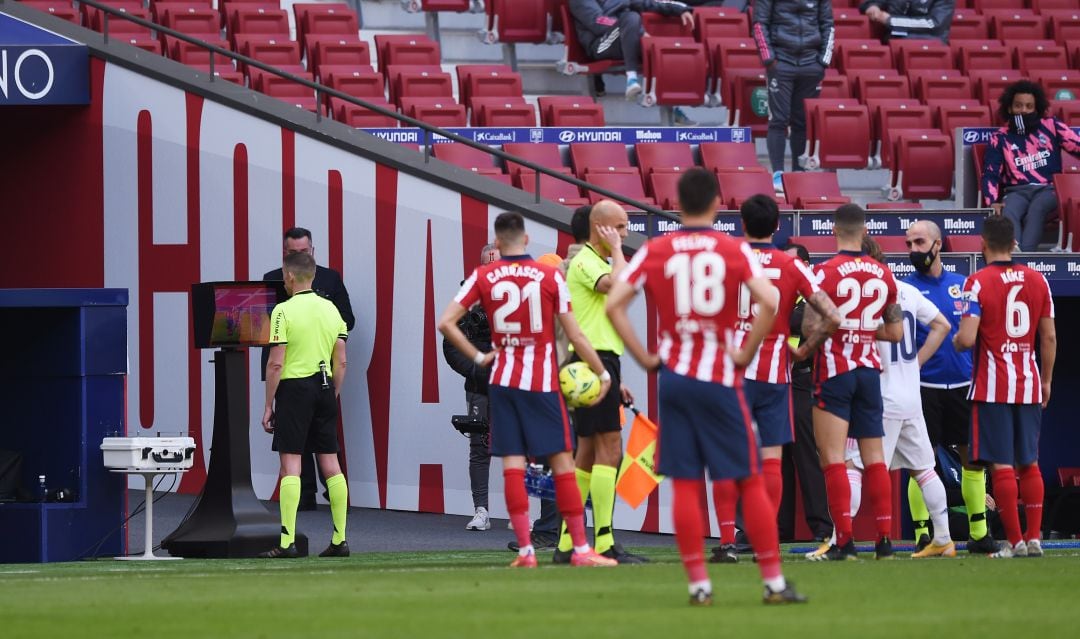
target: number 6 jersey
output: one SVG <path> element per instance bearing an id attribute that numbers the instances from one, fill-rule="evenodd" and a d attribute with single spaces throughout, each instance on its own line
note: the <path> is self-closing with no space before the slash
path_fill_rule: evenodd
<path id="1" fill-rule="evenodd" d="M 1011 262 L 994 262 L 968 277 L 964 288 L 965 304 L 964 317 L 974 316 L 980 318 L 976 344 L 973 348 L 973 381 L 968 398 L 978 402 L 1021 404 L 1040 404 L 1042 400 L 1041 380 L 1035 357 L 1035 339 L 1040 318 L 1054 318 L 1054 307 L 1048 283 L 1042 274 L 1022 264 Z"/>
<path id="2" fill-rule="evenodd" d="M 662 237 L 649 240 L 635 255 L 619 277 L 639 290 L 644 287 L 658 314 L 658 354 L 665 367 L 677 374 L 730 387 L 741 387 L 742 376 L 727 353 L 726 346 L 732 337 L 737 315 L 740 286 L 753 277 L 764 277 L 761 268 L 748 245 L 714 229 L 685 228 Z"/>
<path id="3" fill-rule="evenodd" d="M 500 260 L 478 267 L 465 281 L 454 300 L 467 309 L 479 301 L 487 313 L 491 327 L 493 344 L 497 350 L 489 380 L 490 384 L 522 390 L 550 392 L 558 390 L 555 335 L 556 314 L 569 313 L 571 309 L 570 298 L 563 276 L 557 269 L 537 262 L 526 256 L 503 256 Z"/>
<path id="4" fill-rule="evenodd" d="M 819 265 L 815 269 L 820 287 L 836 305 L 841 316 L 841 325 L 824 344 L 815 359 L 815 380 L 819 382 L 862 367 L 881 370 L 882 366 L 874 336 L 882 321 L 883 309 L 897 302 L 897 285 L 890 269 L 861 252 L 841 251 L 838 255 Z"/>

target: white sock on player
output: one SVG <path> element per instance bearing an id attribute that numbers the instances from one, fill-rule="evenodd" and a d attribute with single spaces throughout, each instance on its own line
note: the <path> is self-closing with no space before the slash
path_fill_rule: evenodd
<path id="1" fill-rule="evenodd" d="M 851 518 L 854 519 L 859 511 L 861 505 L 862 491 L 862 473 L 860 470 L 848 468 L 847 471 L 848 479 L 851 489 L 851 497 L 850 508 Z"/>
<path id="2" fill-rule="evenodd" d="M 933 469 L 916 472 L 915 477 L 919 485 L 933 524 L 934 534 L 934 542 L 939 545 L 947 544 L 952 539 L 949 528 L 947 498 L 944 486 L 940 478 Z"/>

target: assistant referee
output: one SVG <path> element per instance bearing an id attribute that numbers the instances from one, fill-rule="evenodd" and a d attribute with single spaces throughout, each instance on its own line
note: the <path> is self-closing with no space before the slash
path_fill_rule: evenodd
<path id="1" fill-rule="evenodd" d="M 307 450 L 315 453 L 327 486 L 334 529 L 330 545 L 321 553 L 320 557 L 347 557 L 350 551 L 345 538 L 348 498 L 347 484 L 339 466 L 336 428 L 338 412 L 337 397 L 345 380 L 347 327 L 340 313 L 333 303 L 315 294 L 311 287 L 317 267 L 313 257 L 306 253 L 293 253 L 284 257 L 282 270 L 286 289 L 291 298 L 277 305 L 271 315 L 270 349 L 266 372 L 266 401 L 262 422 L 263 428 L 274 436 L 274 448 L 281 456 L 279 501 L 282 524 L 280 544 L 259 556 L 265 558 L 294 558 L 300 555 L 294 544 L 296 515 L 300 497 L 301 455 Z"/>

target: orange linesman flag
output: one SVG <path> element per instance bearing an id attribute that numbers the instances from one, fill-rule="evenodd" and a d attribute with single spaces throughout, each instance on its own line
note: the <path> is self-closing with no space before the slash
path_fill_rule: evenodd
<path id="1" fill-rule="evenodd" d="M 636 416 L 633 420 L 624 458 L 620 470 L 616 490 L 619 496 L 633 508 L 637 508 L 656 488 L 663 478 L 655 472 L 655 457 L 658 440 L 658 426 L 632 406 L 629 406 Z"/>

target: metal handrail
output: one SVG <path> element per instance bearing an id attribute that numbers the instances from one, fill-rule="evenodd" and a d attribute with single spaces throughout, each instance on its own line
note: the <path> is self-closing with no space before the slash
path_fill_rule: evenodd
<path id="1" fill-rule="evenodd" d="M 214 67 L 215 54 L 243 63 L 310 88 L 314 91 L 317 105 L 316 120 L 322 121 L 320 102 L 322 93 L 362 107 L 424 131 L 424 163 L 430 162 L 433 135 L 438 135 L 473 148 L 479 149 L 506 162 L 514 162 L 535 172 L 535 202 L 540 204 L 540 175 L 544 174 L 642 210 L 648 217 L 648 228 L 652 227 L 651 216 L 657 216 L 673 221 L 679 221 L 679 217 L 656 207 L 619 194 L 615 192 L 509 154 L 503 151 L 391 110 L 304 78 L 292 74 L 244 55 L 230 51 L 143 18 L 128 14 L 123 10 L 91 0 L 79 0 L 80 4 L 96 8 L 104 13 L 103 36 L 105 44 L 109 44 L 108 22 L 111 15 L 198 46 L 210 52 L 210 82 L 215 82 Z"/>

